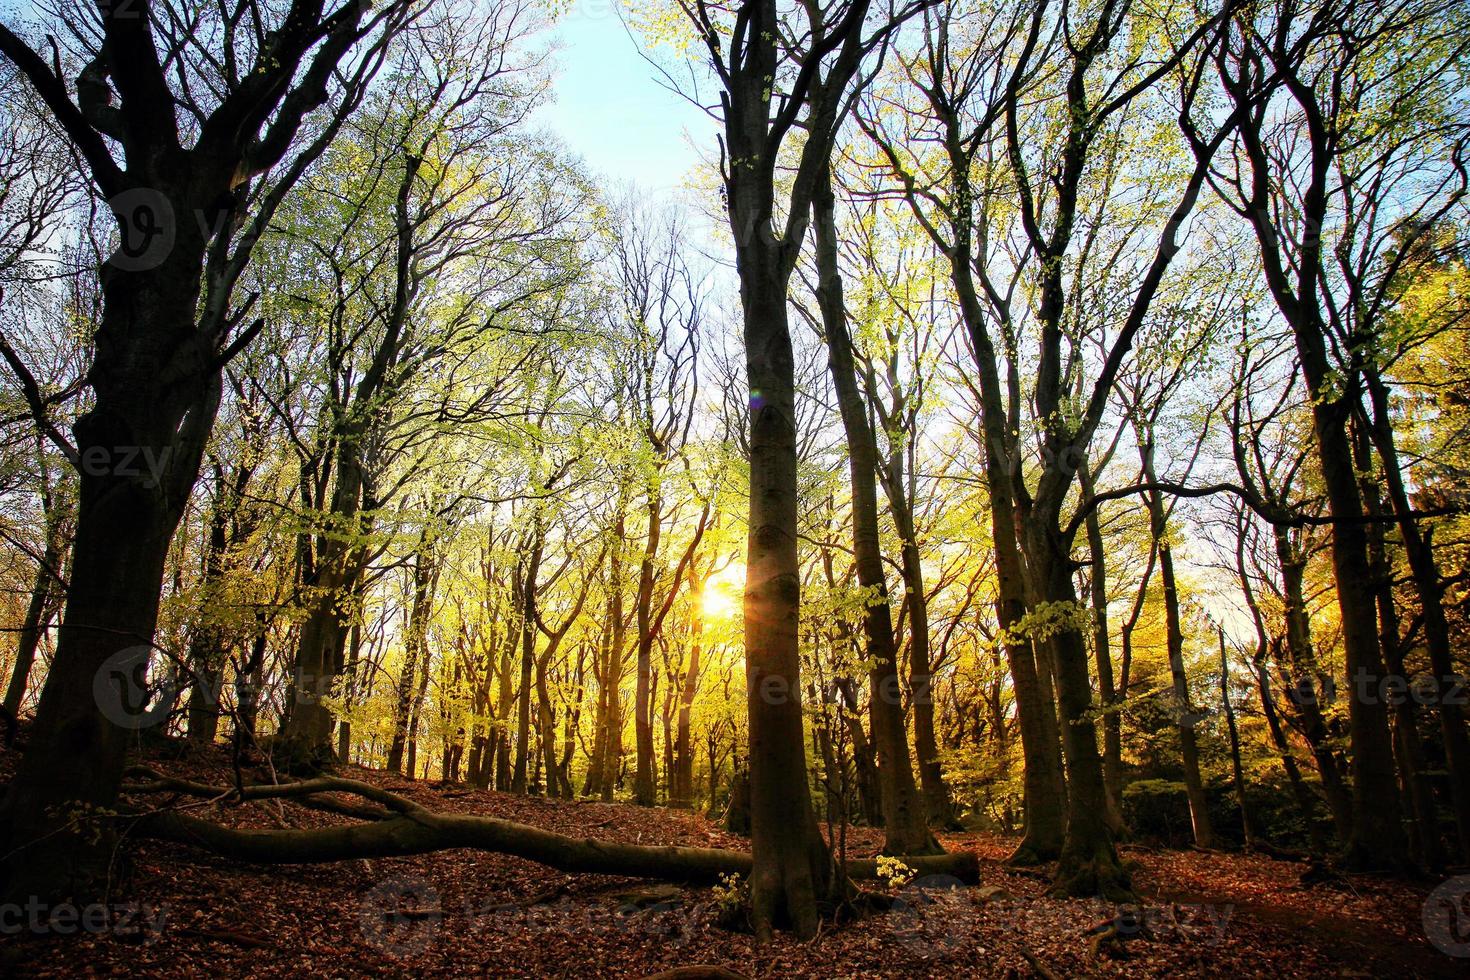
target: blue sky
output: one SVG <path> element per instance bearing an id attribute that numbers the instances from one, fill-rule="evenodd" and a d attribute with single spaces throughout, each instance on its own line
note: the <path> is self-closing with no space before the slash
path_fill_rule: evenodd
<path id="1" fill-rule="evenodd" d="M 627 181 L 654 192 L 667 193 L 682 186 L 685 175 L 699 162 L 699 151 L 710 152 L 714 145 L 715 123 L 686 100 L 662 86 L 656 69 L 640 56 L 638 45 L 616 14 L 616 0 L 577 0 L 559 22 L 553 35 L 560 41 L 554 103 L 542 110 L 540 119 L 595 171 L 620 183 Z"/>

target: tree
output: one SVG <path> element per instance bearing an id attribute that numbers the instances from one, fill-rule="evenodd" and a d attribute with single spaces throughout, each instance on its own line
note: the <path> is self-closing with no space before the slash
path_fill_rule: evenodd
<path id="1" fill-rule="evenodd" d="M 346 638 L 357 602 L 376 510 L 389 504 L 394 494 L 377 484 L 400 451 L 423 457 L 418 435 L 452 421 L 463 425 L 494 411 L 500 396 L 497 385 L 424 404 L 415 391 L 434 370 L 481 361 L 480 354 L 524 308 L 561 289 L 574 272 L 558 244 L 561 227 L 577 212 L 581 188 L 575 174 L 553 166 L 515 132 L 541 95 L 534 61 L 519 53 L 526 30 L 517 5 L 478 18 L 463 12 L 420 26 L 390 65 L 391 88 L 375 96 L 312 180 L 313 190 L 338 199 L 325 228 L 318 213 L 301 213 L 285 234 L 302 253 L 293 259 L 330 286 L 319 295 L 297 290 L 305 303 L 282 313 L 314 325 L 322 313 L 327 323 L 321 435 L 304 460 L 303 506 L 319 513 L 302 574 L 310 612 L 302 626 L 291 705 L 282 731 L 299 755 L 316 757 L 330 748 L 333 719 L 325 704 L 343 671 Z"/>
<path id="2" fill-rule="evenodd" d="M 48 434 L 81 470 L 73 569 L 55 657 L 37 710 L 34 737 L 0 813 L 8 838 L 18 843 L 6 863 L 4 891 L 13 896 L 89 892 L 107 848 L 85 846 L 90 831 L 78 825 L 87 808 L 111 805 L 121 777 L 127 729 L 101 710 L 92 690 L 100 670 L 135 670 L 149 660 L 168 545 L 193 485 L 220 398 L 220 370 L 259 330 L 232 296 L 254 246 L 285 194 L 332 138 L 374 73 L 389 41 L 412 17 L 417 5 L 397 0 L 371 12 L 357 2 L 329 8 L 302 0 L 278 9 L 251 2 L 234 14 L 177 15 L 157 3 L 64 10 L 61 23 L 69 59 L 82 65 L 70 89 L 59 58 L 49 61 L 8 26 L 0 26 L 0 52 L 27 78 L 69 140 L 116 220 L 120 243 L 101 270 L 103 307 L 88 375 L 94 403 L 73 425 L 74 446 L 53 429 Z M 146 454 L 159 464 L 156 479 L 120 462 Z"/>
<path id="3" fill-rule="evenodd" d="M 1009 637 L 1028 640 L 1038 652 L 1036 674 L 1021 642 L 1009 643 L 1028 754 L 1028 818 L 1041 832 L 1024 859 L 1046 858 L 1054 852 L 1061 797 L 1044 688 L 1054 674 L 1061 741 L 1067 765 L 1066 823 L 1056 887 L 1063 893 L 1121 894 L 1128 889 L 1107 830 L 1107 798 L 1090 706 L 1091 685 L 1073 574 L 1072 543 L 1084 517 L 1068 521 L 1063 514 L 1080 466 L 1107 409 L 1115 381 L 1180 246 L 1175 237 L 1197 202 L 1213 155 L 1232 123 L 1201 136 L 1194 123 L 1202 88 L 1200 51 L 1213 44 L 1221 19 L 1190 15 L 1180 36 L 1128 2 L 1108 2 L 1087 13 L 1028 3 L 966 21 L 944 7 L 926 19 L 925 45 L 901 67 L 916 104 L 902 103 L 904 140 L 885 133 L 879 121 L 865 123 L 904 197 L 951 263 L 951 276 L 974 358 L 1001 588 L 1001 622 Z M 1103 250 L 1091 247 L 1117 208 L 1129 114 L 1147 99 L 1164 99 L 1165 79 L 1171 89 L 1167 104 L 1180 121 L 1182 138 L 1201 151 L 1192 169 L 1161 161 L 1159 171 L 1130 177 L 1169 190 L 1153 200 L 1162 235 L 1132 217 L 1119 219 L 1121 244 Z M 1126 296 L 1112 329 L 1083 304 L 1082 280 L 1087 269 L 1114 278 Z M 1085 386 L 1070 373 L 1088 366 L 1076 337 L 1095 330 L 1093 373 Z M 1027 390 L 1032 416 L 1022 427 L 1021 357 L 1035 377 Z M 1034 487 L 1022 461 L 1027 451 L 1034 457 Z M 1153 27 L 1157 45 L 1132 43 Z M 1024 283 L 1033 299 L 1022 303 L 1015 290 Z"/>
<path id="4" fill-rule="evenodd" d="M 893 13 L 868 34 L 869 0 L 807 5 L 787 15 L 774 0 L 745 0 L 728 9 L 680 0 L 680 9 L 690 22 L 720 87 L 724 196 L 736 254 L 750 395 L 750 533 L 746 563 L 745 629 L 750 726 L 752 846 L 751 902 L 758 935 L 768 935 L 774 924 L 786 923 L 800 936 L 816 934 L 818 901 L 825 897 L 831 877 L 830 860 L 811 809 L 803 745 L 798 650 L 800 583 L 797 543 L 797 445 L 794 364 L 787 306 L 788 288 L 810 220 L 811 204 L 866 58 L 912 10 Z M 795 176 L 778 212 L 778 168 L 784 153 L 794 156 Z M 800 123 L 800 146 L 790 137 Z"/>
<path id="5" fill-rule="evenodd" d="M 1312 452 L 1309 420 L 1293 395 L 1299 388 L 1298 374 L 1293 363 L 1285 380 L 1273 377 L 1283 356 L 1281 341 L 1266 336 L 1249 343 L 1242 340 L 1233 379 L 1234 392 L 1227 410 L 1232 454 L 1241 484 L 1265 507 L 1266 514 L 1240 512 L 1237 570 L 1244 577 L 1246 565 L 1254 564 L 1259 585 L 1276 599 L 1281 613 L 1271 649 L 1283 659 L 1289 672 L 1287 688 L 1298 727 L 1311 750 L 1340 843 L 1346 843 L 1352 835 L 1353 812 L 1344 767 L 1335 750 L 1325 708 L 1333 690 L 1317 654 L 1307 593 L 1307 572 L 1312 556 L 1327 546 L 1320 528 L 1299 523 L 1299 517 L 1321 517 L 1320 489 L 1307 465 Z M 1252 584 L 1242 576 L 1242 586 L 1254 618 L 1262 613 Z M 1270 538 L 1262 542 L 1255 529 L 1263 522 Z M 1267 646 L 1257 649 L 1264 669 Z M 1248 563 L 1247 550 L 1256 558 Z M 1264 618 L 1257 628 L 1266 629 Z"/>
<path id="6" fill-rule="evenodd" d="M 637 643 L 635 705 L 635 801 L 646 807 L 655 803 L 653 723 L 651 696 L 652 652 L 669 609 L 676 599 L 690 556 L 687 552 L 666 584 L 663 596 L 656 596 L 666 524 L 679 516 L 668 491 L 669 471 L 683 453 L 693 424 L 698 393 L 698 359 L 703 308 L 702 286 L 683 256 L 689 244 L 676 218 L 630 205 L 624 226 L 615 232 L 613 246 L 615 288 L 621 304 L 621 321 L 614 328 L 625 335 L 632 365 L 627 377 L 629 403 L 634 407 L 638 444 L 631 454 L 645 509 L 646 527 L 634 605 Z"/>
<path id="7" fill-rule="evenodd" d="M 1464 191 L 1463 120 L 1454 117 L 1464 93 L 1440 88 L 1441 68 L 1460 58 L 1458 43 L 1446 42 L 1463 24 L 1462 6 L 1430 0 L 1404 0 L 1367 9 L 1325 0 L 1288 11 L 1250 7 L 1235 17 L 1229 44 L 1220 48 L 1215 59 L 1222 85 L 1242 122 L 1234 142 L 1236 164 L 1215 176 L 1212 182 L 1255 232 L 1263 278 L 1279 312 L 1291 330 L 1312 408 L 1317 463 L 1333 522 L 1331 548 L 1348 678 L 1355 691 L 1349 702 L 1353 816 L 1347 856 L 1350 866 L 1368 869 L 1402 868 L 1408 861 L 1386 704 L 1375 691 L 1385 674 L 1370 556 L 1370 515 L 1356 471 L 1351 427 L 1365 391 L 1380 422 L 1370 426 L 1379 455 L 1396 475 L 1399 467 L 1381 421 L 1388 406 L 1373 361 L 1385 353 L 1380 316 L 1394 276 L 1369 276 L 1398 221 L 1442 215 Z M 1470 827 L 1470 741 L 1458 710 L 1441 705 L 1440 716 L 1461 828 Z M 1394 493 L 1390 487 L 1421 597 L 1438 602 L 1438 574 L 1421 546 L 1406 495 Z M 1437 684 L 1452 676 L 1446 628 L 1429 629 Z M 1423 165 L 1436 175 L 1417 187 L 1401 175 Z"/>
<path id="8" fill-rule="evenodd" d="M 868 410 L 858 386 L 858 378 L 839 265 L 836 202 L 829 171 L 819 177 L 812 201 L 818 278 L 816 292 L 821 313 L 821 324 L 829 352 L 829 368 L 848 445 L 853 551 L 858 586 L 867 593 L 863 623 L 869 674 L 869 711 L 878 772 L 886 852 L 893 854 L 926 853 L 939 849 L 927 827 L 927 814 L 918 795 L 909 754 L 900 694 L 895 637 L 880 546 L 877 497 L 878 447 Z M 916 692 L 916 699 L 930 697 L 928 690 Z"/>

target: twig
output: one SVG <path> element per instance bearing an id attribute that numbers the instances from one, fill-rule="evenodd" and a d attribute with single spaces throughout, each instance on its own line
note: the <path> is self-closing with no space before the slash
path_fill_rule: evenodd
<path id="1" fill-rule="evenodd" d="M 1023 957 L 1035 972 L 1046 980 L 1061 980 L 1060 975 L 1040 961 L 1036 955 L 1027 946 L 1023 945 L 1019 948 Z"/>

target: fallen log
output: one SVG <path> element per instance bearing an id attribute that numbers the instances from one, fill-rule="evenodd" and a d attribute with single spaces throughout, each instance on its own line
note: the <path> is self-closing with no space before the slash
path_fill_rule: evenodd
<path id="1" fill-rule="evenodd" d="M 714 883 L 727 874 L 750 875 L 753 857 L 747 852 L 709 848 L 628 844 L 571 837 L 529 825 L 492 817 L 438 813 L 369 784 L 342 778 L 321 778 L 243 788 L 191 786 L 197 795 L 222 798 L 269 799 L 309 798 L 324 792 L 350 793 L 370 800 L 393 814 L 385 819 L 341 826 L 295 830 L 232 829 L 170 808 L 134 815 L 130 835 L 194 845 L 245 864 L 311 864 L 371 858 L 406 856 L 459 848 L 507 854 L 571 873 L 593 873 L 703 884 Z M 979 880 L 978 860 L 973 852 L 964 851 L 948 854 L 901 857 L 919 876 L 948 875 L 970 884 Z M 878 878 L 876 859 L 848 860 L 847 873 L 852 879 L 869 880 Z M 127 788 L 131 792 L 165 791 L 156 779 L 152 785 Z M 168 790 L 180 792 L 178 783 L 165 784 Z"/>

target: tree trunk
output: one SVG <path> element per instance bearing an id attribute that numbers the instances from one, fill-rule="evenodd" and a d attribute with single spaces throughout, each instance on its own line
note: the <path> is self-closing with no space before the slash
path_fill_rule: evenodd
<path id="1" fill-rule="evenodd" d="M 841 710 L 852 742 L 854 763 L 857 776 L 857 786 L 862 817 L 869 826 L 881 826 L 883 819 L 881 782 L 876 765 L 876 753 L 863 728 L 858 710 L 858 700 L 853 679 L 844 677 L 836 681 L 842 700 Z"/>
<path id="2" fill-rule="evenodd" d="M 1217 627 L 1220 653 L 1220 682 L 1222 705 L 1227 723 L 1231 754 L 1233 783 L 1241 815 L 1244 846 L 1249 851 L 1254 847 L 1256 836 L 1255 827 L 1246 793 L 1246 788 L 1241 757 L 1240 743 L 1233 704 L 1230 700 L 1228 658 L 1224 630 Z"/>
<path id="3" fill-rule="evenodd" d="M 46 540 L 41 561 L 35 574 L 25 615 L 17 635 L 16 658 L 3 703 L 10 718 L 18 717 L 23 702 L 29 676 L 41 638 L 55 613 L 59 598 L 65 593 L 66 583 L 60 578 L 66 553 L 66 544 L 60 501 L 52 499 L 46 507 Z M 46 497 L 53 498 L 53 492 L 48 490 Z"/>
<path id="4" fill-rule="evenodd" d="M 315 759 L 331 752 L 334 717 L 322 699 L 330 696 L 345 667 L 345 653 L 349 624 L 356 619 L 363 539 L 373 526 L 361 445 L 367 434 L 366 419 L 344 425 L 337 438 L 337 472 L 328 515 L 329 528 L 320 535 L 308 587 L 308 613 L 299 635 L 295 673 L 291 680 L 282 735 L 290 744 L 293 757 Z"/>
<path id="5" fill-rule="evenodd" d="M 1050 646 L 1056 673 L 1062 744 L 1067 763 L 1067 827 L 1053 892 L 1068 896 L 1100 895 L 1111 900 L 1129 900 L 1132 894 L 1128 877 L 1117 858 L 1107 820 L 1107 799 L 1091 706 L 1092 695 L 1086 647 L 1076 620 L 1067 621 L 1068 613 L 1079 609 L 1072 577 L 1070 549 L 1057 524 L 1057 510 L 1050 509 L 1030 515 L 1028 563 L 1042 599 L 1064 619 L 1048 626 L 1049 637 L 1045 642 Z"/>
<path id="6" fill-rule="evenodd" d="M 430 664 L 427 651 L 424 651 L 419 676 L 418 686 L 409 717 L 407 733 L 407 744 L 405 764 L 405 775 L 410 779 L 415 778 L 418 753 L 420 723 L 430 674 Z M 423 778 L 427 778 L 429 761 L 427 750 L 425 756 Z"/>
<path id="7" fill-rule="evenodd" d="M 1272 741 L 1286 773 L 1309 836 L 1310 845 L 1315 853 L 1324 854 L 1326 849 L 1322 833 L 1318 826 L 1313 797 L 1304 780 L 1290 746 L 1273 698 L 1266 662 L 1266 649 L 1264 644 L 1257 652 L 1253 663 L 1263 712 Z"/>
<path id="8" fill-rule="evenodd" d="M 890 497 L 890 508 L 903 543 L 900 558 L 909 622 L 909 682 L 913 712 L 913 725 L 920 784 L 924 797 L 928 820 L 933 826 L 951 828 L 955 824 L 952 801 L 943 774 L 935 732 L 933 682 L 931 671 L 928 602 L 910 502 L 903 487 L 902 475 L 896 469 L 897 459 L 890 457 L 891 480 L 898 495 Z"/>
<path id="9" fill-rule="evenodd" d="M 664 693 L 661 704 L 660 718 L 662 733 L 663 777 L 662 784 L 664 805 L 669 805 L 674 789 L 675 771 L 675 723 L 679 694 L 675 673 L 665 673 Z"/>
<path id="10" fill-rule="evenodd" d="M 612 635 L 613 599 L 610 588 L 604 608 L 601 632 L 598 646 L 594 653 L 593 676 L 598 688 L 597 704 L 593 721 L 593 742 L 586 777 L 582 791 L 582 796 L 591 796 L 601 791 L 609 744 L 610 691 L 609 686 L 612 670 Z"/>
<path id="11" fill-rule="evenodd" d="M 1045 863 L 1059 856 L 1063 845 L 1066 792 L 1054 702 L 1044 694 L 1035 645 L 1019 628 L 1025 616 L 1027 605 L 1024 564 L 1018 532 L 1015 481 L 1021 478 L 1021 462 L 1016 441 L 1009 431 L 1008 415 L 1001 391 L 998 358 L 978 296 L 969 258 L 969 223 L 955 222 L 957 244 L 950 261 L 951 274 L 973 352 L 982 400 L 980 423 L 997 579 L 996 614 L 1013 681 L 1024 763 L 1025 836 L 1010 859 L 1020 865 Z"/>
<path id="12" fill-rule="evenodd" d="M 1346 405 L 1329 394 L 1336 382 L 1307 366 L 1308 357 L 1302 358 L 1311 393 L 1320 467 L 1333 521 L 1332 552 L 1348 678 L 1353 690 L 1349 700 L 1349 731 L 1352 748 L 1352 826 L 1347 855 L 1349 865 L 1359 869 L 1403 870 L 1408 864 L 1388 721 L 1388 711 L 1380 696 L 1359 689 L 1382 680 L 1384 670 L 1378 642 L 1376 606 L 1368 557 L 1364 512 L 1346 429 Z"/>
<path id="13" fill-rule="evenodd" d="M 692 615 L 689 658 L 680 686 L 673 770 L 673 786 L 670 805 L 679 808 L 692 808 L 694 804 L 694 750 L 691 738 L 691 725 L 692 707 L 699 688 L 703 630 L 703 599 L 705 583 L 701 578 L 693 578 L 690 596 Z"/>
<path id="14" fill-rule="evenodd" d="M 741 277 L 748 384 L 753 397 L 750 421 L 750 506 L 744 606 L 747 693 L 749 708 L 750 797 L 753 864 L 750 886 L 753 917 L 759 933 L 786 923 L 801 937 L 817 932 L 817 902 L 827 897 L 831 873 L 830 859 L 812 810 L 807 773 L 801 702 L 798 630 L 801 589 L 797 534 L 798 524 L 795 370 L 786 303 L 787 280 L 763 242 L 741 248 Z"/>
<path id="15" fill-rule="evenodd" d="M 558 794 L 562 799 L 571 800 L 575 796 L 571 776 L 572 757 L 581 719 L 582 707 L 585 697 L 585 672 L 587 649 L 585 645 L 579 644 L 574 678 L 575 688 L 575 695 L 567 712 L 563 734 L 563 751 L 557 767 L 559 785 Z"/>
<path id="16" fill-rule="evenodd" d="M 351 391 L 350 403 L 332 405 L 337 472 L 329 513 L 328 533 L 320 534 L 314 585 L 315 599 L 301 633 L 293 698 L 283 735 L 293 743 L 292 753 L 313 756 L 331 752 L 332 714 L 321 699 L 330 695 L 345 665 L 346 632 L 358 597 L 365 537 L 371 528 L 373 503 L 364 455 L 365 446 L 380 417 L 385 398 L 394 392 L 389 368 L 397 361 L 408 321 L 417 248 L 413 237 L 417 226 L 409 211 L 421 158 L 406 153 L 395 199 L 394 294 L 384 317 L 384 330 L 368 365 Z"/>
<path id="17" fill-rule="evenodd" d="M 920 799 L 908 750 L 892 620 L 880 546 L 877 497 L 878 454 L 874 434 L 859 390 L 839 267 L 834 197 L 829 173 L 819 180 L 812 200 L 818 276 L 817 294 L 829 353 L 829 364 L 848 446 L 854 562 L 859 587 L 867 593 L 864 623 L 870 689 L 869 716 L 877 759 L 886 854 L 930 853 L 940 849 L 928 827 L 928 818 L 951 819 L 934 741 L 926 645 L 913 660 L 924 668 L 913 680 L 915 724 L 922 766 L 926 743 L 934 764 L 927 783 L 925 800 Z M 910 606 L 914 649 L 928 626 Z"/>
<path id="18" fill-rule="evenodd" d="M 722 824 L 726 832 L 747 837 L 751 834 L 750 779 L 749 770 L 738 766 L 732 777 L 730 796 L 722 820 Z"/>
<path id="19" fill-rule="evenodd" d="M 413 710 L 417 680 L 421 665 L 427 675 L 427 658 L 426 639 L 436 573 L 431 532 L 426 528 L 420 539 L 414 558 L 408 623 L 404 635 L 404 661 L 397 684 L 393 715 L 393 732 L 386 764 L 387 771 L 397 773 L 403 771 L 405 747 L 409 737 L 410 721 Z M 411 761 L 407 775 L 413 778 Z"/>
<path id="20" fill-rule="evenodd" d="M 647 511 L 648 524 L 645 549 L 641 560 L 636 606 L 638 642 L 636 663 L 635 730 L 636 771 L 634 783 L 634 802 L 643 807 L 655 804 L 653 709 L 651 697 L 652 671 L 651 651 L 655 639 L 652 618 L 654 578 L 654 564 L 660 544 L 662 525 L 662 504 L 660 491 L 655 484 L 648 488 Z"/>
<path id="21" fill-rule="evenodd" d="M 547 797 L 559 795 L 561 782 L 557 756 L 556 728 L 556 717 L 547 681 L 547 672 L 550 658 L 544 655 L 536 661 L 535 682 L 537 693 L 537 728 L 541 752 L 541 763 L 546 775 L 544 792 Z"/>
<path id="22" fill-rule="evenodd" d="M 76 812 L 78 803 L 106 808 L 115 801 L 130 733 L 167 720 L 147 711 L 140 682 L 152 656 L 163 575 L 171 541 L 193 485 L 220 399 L 219 372 L 179 371 L 174 362 L 176 351 L 193 349 L 205 244 L 191 222 L 179 221 L 173 250 L 157 269 L 125 272 L 109 264 L 102 268 L 103 311 L 90 378 L 95 402 L 72 426 L 80 465 L 76 534 L 70 580 L 55 653 L 38 705 L 29 745 L 0 810 L 0 837 L 8 841 L 3 898 L 97 894 L 110 861 L 111 837 L 90 822 L 57 824 L 57 813 Z"/>
<path id="23" fill-rule="evenodd" d="M 1166 516 L 1161 492 L 1153 491 L 1146 494 L 1152 536 L 1157 546 L 1165 612 L 1168 655 L 1185 785 L 1189 804 L 1194 841 L 1197 846 L 1208 849 L 1214 846 L 1214 836 L 1208 813 L 1208 801 L 1201 774 L 1195 726 L 1198 715 L 1190 701 L 1188 681 L 1183 660 L 1183 639 L 1180 603 Z M 1147 483 L 1157 484 L 1158 480 L 1153 461 L 1153 433 L 1139 426 L 1142 470 Z"/>
<path id="24" fill-rule="evenodd" d="M 1423 868 L 1436 871 L 1444 864 L 1438 816 L 1417 725 L 1414 701 L 1408 695 L 1406 688 L 1396 696 L 1382 686 L 1374 693 L 1389 700 L 1392 707 L 1393 745 L 1401 782 L 1411 818 L 1408 825 L 1411 850 Z M 1392 568 L 1388 559 L 1383 523 L 1376 521 L 1368 527 L 1368 557 L 1373 571 L 1378 612 L 1379 640 L 1385 664 L 1391 676 L 1405 677 L 1405 669 L 1398 614 L 1394 601 Z M 1380 519 L 1383 515 L 1382 502 L 1374 476 L 1370 449 L 1365 435 L 1360 433 L 1357 448 L 1365 506 L 1370 516 Z"/>
<path id="25" fill-rule="evenodd" d="M 211 510 L 200 590 L 202 598 L 186 658 L 192 672 L 188 705 L 188 737 L 195 742 L 212 743 L 217 736 L 227 647 L 223 631 L 213 618 L 210 608 L 216 600 L 219 586 L 224 574 L 226 555 L 230 546 L 229 526 L 238 512 L 239 502 L 238 491 L 244 491 L 244 479 L 236 488 L 226 477 L 222 466 L 214 464 L 214 502 Z"/>
<path id="26" fill-rule="evenodd" d="M 1388 710 L 1381 698 L 1359 688 L 1382 681 L 1384 667 L 1378 640 L 1376 602 L 1367 551 L 1365 516 L 1348 428 L 1361 377 L 1356 364 L 1335 365 L 1317 287 L 1324 275 L 1322 241 L 1319 235 L 1302 236 L 1292 255 L 1273 221 L 1271 165 L 1258 132 L 1247 123 L 1239 131 L 1251 172 L 1241 213 L 1251 221 L 1262 257 L 1265 279 L 1280 312 L 1291 328 L 1310 404 L 1318 467 L 1332 522 L 1331 552 L 1348 682 L 1354 688 L 1347 704 L 1352 776 L 1351 823 L 1345 863 L 1358 870 L 1402 870 L 1409 865 L 1388 722 Z M 1293 192 L 1291 214 L 1305 229 L 1326 227 L 1330 196 L 1328 182 L 1336 150 L 1322 131 L 1311 131 L 1301 148 L 1305 184 Z M 1238 88 L 1231 91 L 1238 105 L 1245 99 Z"/>
<path id="27" fill-rule="evenodd" d="M 1404 483 L 1403 471 L 1396 448 L 1388 391 L 1375 369 L 1365 371 L 1373 410 L 1364 426 L 1383 464 L 1382 474 L 1420 607 L 1435 692 L 1434 701 L 1446 758 L 1461 862 L 1470 862 L 1470 738 L 1460 693 L 1466 681 L 1456 667 L 1450 627 L 1444 609 L 1442 583 L 1432 543 L 1421 528 Z M 1403 677 L 1402 667 L 1390 668 L 1392 676 Z M 1406 705 L 1407 697 L 1393 697 L 1399 707 Z M 1412 704 L 1408 704 L 1407 717 L 1412 718 Z M 1416 737 L 1411 727 L 1406 733 L 1411 739 Z"/>
<path id="28" fill-rule="evenodd" d="M 496 669 L 497 677 L 497 696 L 496 717 L 492 732 L 495 788 L 499 791 L 509 791 L 511 780 L 510 729 L 511 713 L 514 703 L 511 671 L 520 640 L 520 629 L 514 624 L 518 621 L 512 617 L 511 624 L 506 630 L 504 645 L 499 653 Z M 512 586 L 512 604 L 514 604 L 518 586 Z"/>
<path id="29" fill-rule="evenodd" d="M 345 708 L 349 709 L 353 706 L 361 680 L 358 675 L 362 641 L 362 622 L 363 614 L 361 608 L 357 608 L 355 617 L 350 627 L 344 671 L 345 682 L 342 695 Z M 337 757 L 344 763 L 350 763 L 352 758 L 353 738 L 352 726 L 349 717 L 342 717 L 337 726 Z"/>
<path id="30" fill-rule="evenodd" d="M 237 693 L 235 739 L 237 752 L 255 741 L 261 691 L 263 687 L 265 655 L 269 639 L 270 621 L 267 611 L 261 610 L 257 612 L 256 632 L 252 640 L 248 657 L 240 666 L 236 676 L 236 689 Z"/>
<path id="31" fill-rule="evenodd" d="M 612 551 L 611 580 L 612 599 L 611 604 L 612 637 L 609 658 L 607 690 L 608 696 L 607 735 L 599 796 L 605 802 L 612 802 L 618 781 L 623 753 L 623 718 L 621 692 L 626 638 L 622 586 L 622 563 L 620 549 L 615 541 Z M 616 527 L 616 541 L 623 540 L 624 522 L 620 512 Z"/>
<path id="32" fill-rule="evenodd" d="M 1318 683 L 1309 615 L 1305 605 L 1304 576 L 1306 559 L 1293 544 L 1287 529 L 1278 526 L 1274 531 L 1277 555 L 1282 577 L 1282 592 L 1285 604 L 1286 650 L 1292 673 L 1292 688 L 1289 693 L 1301 723 L 1303 736 L 1310 747 L 1322 781 L 1323 789 L 1339 840 L 1346 846 L 1352 836 L 1353 806 L 1349 791 L 1344 782 L 1337 758 L 1329 743 L 1330 734 L 1322 711 L 1323 690 Z"/>
<path id="33" fill-rule="evenodd" d="M 524 794 L 528 788 L 531 691 L 535 661 L 537 601 L 538 580 L 544 540 L 539 513 L 535 519 L 523 566 L 519 573 L 520 625 L 520 676 L 517 701 L 517 720 L 514 769 L 510 787 L 511 792 Z"/>
<path id="34" fill-rule="evenodd" d="M 1108 565 L 1098 507 L 1090 507 L 1087 513 L 1085 524 L 1090 556 L 1088 580 L 1094 623 L 1094 658 L 1096 665 L 1103 726 L 1103 759 L 1104 779 L 1108 794 L 1110 813 L 1117 829 L 1123 826 L 1119 803 L 1122 797 L 1123 783 L 1121 752 L 1121 720 L 1114 680 L 1109 631 L 1107 583 Z M 1085 500 L 1096 493 L 1090 467 L 1084 460 L 1078 467 L 1079 483 Z"/>

